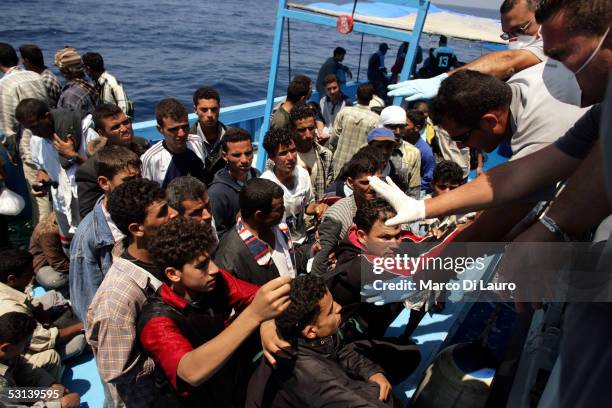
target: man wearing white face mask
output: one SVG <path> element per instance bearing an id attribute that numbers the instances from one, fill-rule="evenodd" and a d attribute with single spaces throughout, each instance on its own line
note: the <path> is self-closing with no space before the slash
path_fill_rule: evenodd
<path id="1" fill-rule="evenodd" d="M 405 96 L 407 101 L 414 101 L 422 99 L 430 99 L 435 96 L 441 83 L 447 76 L 464 69 L 469 69 L 496 76 L 501 79 L 506 79 L 518 72 L 544 61 L 548 58 L 544 55 L 542 38 L 539 33 L 540 25 L 535 18 L 535 11 L 538 0 L 504 0 L 500 8 L 501 22 L 503 32 L 501 35 L 502 39 L 509 41 L 509 49 L 487 54 L 463 66 L 430 79 L 420 79 L 403 82 L 389 86 L 389 96 Z M 570 102 L 568 99 L 563 102 Z"/>

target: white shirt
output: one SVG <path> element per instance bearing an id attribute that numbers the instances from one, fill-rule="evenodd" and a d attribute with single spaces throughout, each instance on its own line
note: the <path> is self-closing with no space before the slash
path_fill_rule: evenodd
<path id="1" fill-rule="evenodd" d="M 142 177 L 158 182 L 161 186 L 165 178 L 169 166 L 172 159 L 172 155 L 163 145 L 163 141 L 159 141 L 145 152 L 141 157 L 142 165 Z M 187 148 L 191 150 L 201 159 L 203 164 L 205 163 L 206 154 L 199 136 L 195 135 L 188 135 L 187 142 Z"/>
<path id="2" fill-rule="evenodd" d="M 129 99 L 124 90 L 120 82 L 112 75 L 105 71 L 98 77 L 98 82 L 102 89 L 101 88 L 100 98 L 103 103 L 111 103 L 117 105 L 127 116 L 130 110 L 129 103 Z"/>
<path id="3" fill-rule="evenodd" d="M 510 123 L 513 134 L 511 140 L 512 160 L 528 155 L 554 142 L 564 134 L 588 110 L 559 100 L 552 94 L 563 94 L 566 99 L 571 99 L 578 86 L 570 71 L 557 61 L 550 59 L 548 61 L 523 70 L 512 77 L 507 82 L 512 91 L 512 100 L 510 106 Z"/>
<path id="4" fill-rule="evenodd" d="M 284 221 L 288 226 L 294 243 L 303 243 L 306 239 L 306 228 L 304 220 L 305 211 L 307 207 L 314 199 L 309 175 L 307 171 L 298 165 L 294 171 L 294 185 L 292 190 L 288 189 L 285 185 L 280 182 L 272 170 L 266 170 L 260 177 L 272 181 L 279 185 L 283 190 L 284 194 L 284 204 L 285 208 Z"/>
<path id="5" fill-rule="evenodd" d="M 122 241 L 125 237 L 125 236 L 119 229 L 113 221 L 110 214 L 107 210 L 103 204 L 102 203 L 101 208 L 102 210 L 106 221 L 108 225 L 112 235 L 115 243 Z"/>
<path id="6" fill-rule="evenodd" d="M 271 253 L 271 256 L 275 266 L 276 266 L 280 276 L 290 276 L 295 279 L 296 275 L 296 271 L 294 267 L 287 243 L 282 233 L 278 227 L 273 229 L 275 236 L 275 246 Z"/>

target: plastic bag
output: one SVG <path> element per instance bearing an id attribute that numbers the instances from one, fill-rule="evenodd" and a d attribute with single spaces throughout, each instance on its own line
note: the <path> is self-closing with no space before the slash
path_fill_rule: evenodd
<path id="1" fill-rule="evenodd" d="M 8 216 L 15 216 L 19 214 L 23 210 L 25 206 L 25 202 L 23 198 L 19 195 L 4 186 L 0 184 L 0 214 Z"/>

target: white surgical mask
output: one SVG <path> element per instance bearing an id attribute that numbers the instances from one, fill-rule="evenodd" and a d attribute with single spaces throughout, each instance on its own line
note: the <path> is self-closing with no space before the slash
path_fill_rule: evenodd
<path id="1" fill-rule="evenodd" d="M 508 45 L 508 49 L 513 50 L 521 49 L 525 48 L 530 45 L 534 42 L 536 41 L 537 37 L 536 35 L 520 35 L 510 40 L 510 41 Z"/>

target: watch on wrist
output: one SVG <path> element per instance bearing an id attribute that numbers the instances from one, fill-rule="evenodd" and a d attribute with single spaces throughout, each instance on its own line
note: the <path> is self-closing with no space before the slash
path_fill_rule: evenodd
<path id="1" fill-rule="evenodd" d="M 540 217 L 539 221 L 543 226 L 562 240 L 566 242 L 572 241 L 569 235 L 564 232 L 554 220 L 545 214 Z"/>

